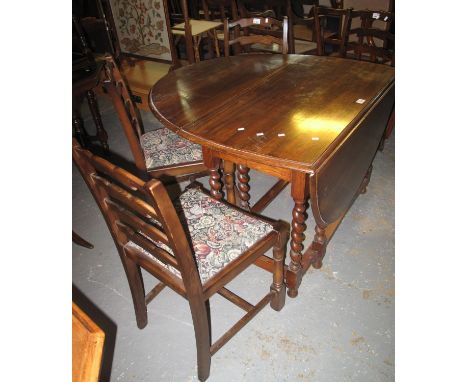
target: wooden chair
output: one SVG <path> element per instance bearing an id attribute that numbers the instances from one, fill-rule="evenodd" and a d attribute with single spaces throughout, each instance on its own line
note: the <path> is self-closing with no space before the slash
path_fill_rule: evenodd
<path id="1" fill-rule="evenodd" d="M 215 47 L 216 55 L 218 58 L 220 55 L 216 35 L 216 29 L 223 25 L 221 21 L 212 21 L 205 19 L 202 20 L 191 18 L 189 14 L 189 10 L 187 4 L 187 0 L 180 0 L 183 18 L 183 22 L 177 23 L 178 17 L 172 19 L 173 26 L 171 27 L 171 31 L 174 37 L 174 42 L 176 46 L 181 40 L 183 38 L 185 42 L 187 60 L 190 64 L 201 61 L 200 49 L 202 40 L 204 37 L 210 39 Z M 214 53 L 210 52 L 211 56 Z M 210 49 L 212 45 L 209 45 Z"/>
<path id="2" fill-rule="evenodd" d="M 95 95 L 94 90 L 97 84 L 102 66 L 97 63 L 90 48 L 89 47 L 84 33 L 81 27 L 80 22 L 75 16 L 72 16 L 73 27 L 72 66 L 72 116 L 74 135 L 84 147 L 95 141 L 99 141 L 101 146 L 105 153 L 108 153 L 109 148 L 108 143 L 108 136 L 102 122 L 98 105 Z M 81 105 L 86 96 L 96 129 L 95 135 L 89 135 L 84 126 L 81 113 Z"/>
<path id="3" fill-rule="evenodd" d="M 326 47 L 329 44 L 332 48 L 332 55 L 336 52 L 341 57 L 345 57 L 346 53 L 346 44 L 351 23 L 351 8 L 346 9 L 322 7 L 323 6 L 313 6 L 311 12 L 313 15 L 314 21 L 315 33 L 317 40 L 317 54 L 323 56 L 321 55 L 331 54 L 327 52 Z M 338 31 L 331 30 L 327 28 L 327 24 L 331 18 L 337 19 Z M 335 6 L 342 6 L 342 2 L 335 2 Z"/>
<path id="4" fill-rule="evenodd" d="M 393 12 L 368 10 L 351 11 L 351 23 L 354 18 L 359 20 L 359 27 L 351 29 L 348 37 L 350 41 L 346 44 L 347 57 L 350 58 L 395 66 L 394 42 L 395 42 L 394 34 L 391 32 L 395 17 Z M 380 152 L 384 149 L 385 140 L 389 138 L 394 129 L 395 121 L 395 112 L 393 107 L 393 109 L 379 147 Z M 393 2 L 390 7 L 393 8 Z M 379 27 L 374 24 L 380 24 Z"/>
<path id="5" fill-rule="evenodd" d="M 239 17 L 243 18 L 264 17 L 264 18 L 271 17 L 280 20 L 286 15 L 288 18 L 288 53 L 294 53 L 294 48 L 292 36 L 292 28 L 291 19 L 288 11 L 290 3 L 290 0 L 268 0 L 264 1 L 256 0 L 238 0 Z M 282 31 L 280 30 L 271 29 L 266 31 L 260 28 L 254 27 L 249 28 L 253 34 L 267 34 L 282 38 Z"/>
<path id="6" fill-rule="evenodd" d="M 360 19 L 359 27 L 351 29 L 348 38 L 349 40 L 346 51 L 351 52 L 350 58 L 369 61 L 376 63 L 387 64 L 393 66 L 395 65 L 394 50 L 394 35 L 391 31 L 391 26 L 394 22 L 394 13 L 385 11 L 363 10 L 351 11 L 351 21 L 354 19 Z M 380 23 L 380 27 L 375 26 L 374 23 Z"/>
<path id="7" fill-rule="evenodd" d="M 73 145 L 73 158 L 103 214 L 116 246 L 126 273 L 133 300 L 137 325 L 141 329 L 147 325 L 147 306 L 166 285 L 188 300 L 192 315 L 196 341 L 199 379 L 204 382 L 209 376 L 211 357 L 262 309 L 269 303 L 274 310 L 281 310 L 285 302 L 285 286 L 283 278 L 284 261 L 288 231 L 288 224 L 268 221 L 241 211 L 212 198 L 197 188 L 192 188 L 184 192 L 174 205 L 162 183 L 155 179 L 145 182 L 122 169 L 83 149 L 74 140 Z M 252 305 L 224 287 L 249 266 L 262 257 L 269 248 L 273 248 L 273 270 L 273 281 L 267 294 L 256 305 Z M 237 323 L 215 342 L 211 342 L 209 299 L 216 292 L 247 312 Z M 141 271 L 141 267 L 160 281 L 153 289 L 146 294 Z"/>
<path id="8" fill-rule="evenodd" d="M 181 181 L 189 178 L 193 179 L 207 174 L 207 169 L 203 164 L 201 147 L 182 138 L 168 129 L 164 128 L 144 133 L 138 112 L 133 103 L 126 84 L 112 56 L 106 54 L 104 71 L 101 80 L 102 85 L 111 99 L 115 108 L 127 139 L 137 168 L 143 174 L 147 173 L 150 177 L 159 178 L 166 182 Z"/>
<path id="9" fill-rule="evenodd" d="M 230 46 L 241 47 L 244 52 L 259 51 L 273 53 L 277 53 L 288 54 L 288 23 L 286 15 L 282 21 L 278 20 L 272 17 L 257 17 L 243 18 L 234 21 L 224 20 L 224 46 L 225 56 L 230 56 Z M 279 32 L 282 37 L 276 37 Z M 270 45 L 270 50 L 264 47 Z M 240 49 L 235 49 L 236 53 Z"/>

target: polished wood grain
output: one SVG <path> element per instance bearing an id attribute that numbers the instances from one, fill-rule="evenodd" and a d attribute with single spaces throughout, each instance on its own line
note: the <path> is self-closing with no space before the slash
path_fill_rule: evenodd
<path id="1" fill-rule="evenodd" d="M 251 54 L 208 61 L 172 72 L 155 84 L 150 93 L 150 105 L 156 117 L 166 126 L 182 136 L 203 146 L 204 162 L 211 172 L 210 181 L 212 196 L 222 198 L 219 169 L 221 159 L 237 164 L 240 205 L 250 210 L 248 175 L 249 169 L 253 168 L 291 183 L 291 196 L 294 202 L 292 214 L 290 262 L 286 276 L 289 296 L 296 297 L 304 271 L 311 265 L 320 267 L 328 243 L 355 197 L 364 190 L 369 181 L 371 165 L 394 103 L 394 68 L 383 65 L 331 57 L 290 55 L 255 55 Z M 316 226 L 314 241 L 304 252 L 307 212 L 309 199 Z M 261 198 L 260 205 L 266 204 Z"/>
<path id="2" fill-rule="evenodd" d="M 327 57 L 291 55 L 284 57 L 280 55 L 248 55 L 211 60 L 172 72 L 155 84 L 150 94 L 150 105 L 157 118 L 169 128 L 190 140 L 219 151 L 229 151 L 248 159 L 254 158 L 277 167 L 312 172 L 329 156 L 332 151 L 351 129 L 353 125 L 379 98 L 387 88 L 393 86 L 394 69 L 379 65 Z M 365 99 L 364 103 L 355 103 L 360 99 Z"/>
<path id="3" fill-rule="evenodd" d="M 105 334 L 84 311 L 74 303 L 72 305 L 72 382 L 97 382 L 99 377 L 103 347 L 105 338 Z"/>

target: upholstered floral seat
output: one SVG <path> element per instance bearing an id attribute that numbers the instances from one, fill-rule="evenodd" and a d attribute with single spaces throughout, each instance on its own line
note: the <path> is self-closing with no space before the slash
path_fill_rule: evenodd
<path id="1" fill-rule="evenodd" d="M 188 226 L 192 246 L 194 250 L 196 261 L 202 284 L 204 283 L 259 240 L 274 229 L 271 225 L 215 200 L 198 189 L 191 189 L 183 193 L 175 205 L 182 222 Z M 178 270 L 164 264 L 135 243 L 130 242 L 126 245 L 136 248 L 180 277 Z M 162 243 L 155 243 L 170 253 L 172 253 L 171 249 Z"/>
<path id="2" fill-rule="evenodd" d="M 182 138 L 165 127 L 154 131 L 150 131 L 142 135 L 140 139 L 141 146 L 145 157 L 146 166 L 148 170 L 159 167 L 202 160 L 202 151 L 200 146 Z"/>

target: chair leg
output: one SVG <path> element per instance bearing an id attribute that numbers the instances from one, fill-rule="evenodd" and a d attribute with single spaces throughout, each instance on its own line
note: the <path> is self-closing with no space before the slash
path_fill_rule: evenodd
<path id="1" fill-rule="evenodd" d="M 127 277 L 133 300 L 137 324 L 139 329 L 143 329 L 147 324 L 148 319 L 147 316 L 147 309 L 145 300 L 145 296 L 144 285 L 140 267 L 131 260 L 125 256 L 123 256 L 123 263 L 124 267 Z"/>
<path id="2" fill-rule="evenodd" d="M 284 265 L 286 253 L 287 241 L 288 243 L 289 230 L 283 230 L 278 236 L 278 240 L 273 249 L 274 268 L 273 271 L 273 282 L 271 285 L 270 289 L 274 294 L 270 303 L 271 308 L 277 311 L 279 311 L 283 308 L 285 304 L 286 288 L 284 281 Z"/>
<path id="3" fill-rule="evenodd" d="M 208 379 L 210 373 L 211 359 L 211 354 L 210 350 L 211 342 L 211 335 L 209 305 L 209 301 L 204 302 L 200 300 L 198 301 L 190 301 L 190 305 L 194 327 L 196 340 L 197 352 L 198 378 L 202 382 Z"/>

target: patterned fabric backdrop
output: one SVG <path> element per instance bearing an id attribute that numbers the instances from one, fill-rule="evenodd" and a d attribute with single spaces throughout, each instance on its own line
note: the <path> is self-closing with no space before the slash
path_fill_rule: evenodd
<path id="1" fill-rule="evenodd" d="M 119 41 L 122 52 L 157 58 L 167 60 L 171 60 L 171 56 L 168 33 L 166 24 L 165 11 L 162 0 L 111 0 L 110 2 Z"/>

